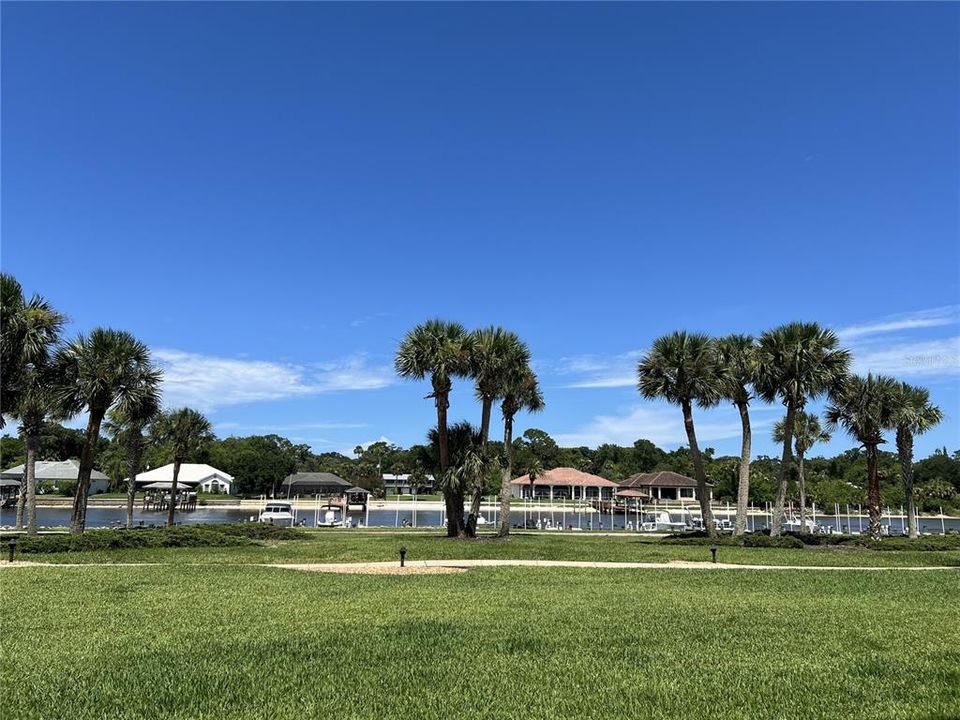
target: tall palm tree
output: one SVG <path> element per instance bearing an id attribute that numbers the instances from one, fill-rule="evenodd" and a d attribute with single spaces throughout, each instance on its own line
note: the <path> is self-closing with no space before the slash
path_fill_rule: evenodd
<path id="1" fill-rule="evenodd" d="M 503 396 L 506 380 L 510 374 L 520 372 L 529 366 L 530 354 L 528 347 L 517 335 L 498 327 L 489 327 L 473 333 L 470 374 L 475 381 L 476 398 L 481 402 L 481 450 L 485 453 L 487 449 L 493 402 Z M 487 484 L 483 481 L 487 476 L 482 474 L 481 481 L 474 486 L 465 534 L 472 537 L 476 535 L 476 525 L 482 500 Z"/>
<path id="2" fill-rule="evenodd" d="M 10 275 L 4 275 L 2 279 L 3 331 L 5 336 L 0 343 L 4 346 L 3 371 L 5 390 L 3 401 L 11 404 L 3 406 L 4 412 L 18 421 L 20 434 L 24 441 L 26 454 L 24 480 L 18 496 L 16 522 L 18 528 L 23 526 L 24 506 L 26 509 L 28 534 L 36 535 L 36 486 L 35 465 L 42 432 L 47 419 L 62 419 L 64 415 L 58 405 L 56 396 L 49 389 L 57 377 L 52 360 L 66 318 L 38 295 L 24 301 L 19 284 Z"/>
<path id="3" fill-rule="evenodd" d="M 734 334 L 717 340 L 717 349 L 720 361 L 724 369 L 723 395 L 738 408 L 742 427 L 742 439 L 738 481 L 737 508 L 734 532 L 738 537 L 746 532 L 749 495 L 751 447 L 752 436 L 749 412 L 749 401 L 754 397 L 752 387 L 757 375 L 757 347 L 755 339 L 748 335 Z"/>
<path id="4" fill-rule="evenodd" d="M 867 464 L 867 493 L 869 517 L 869 532 L 877 540 L 881 535 L 881 525 L 880 490 L 878 468 L 878 445 L 884 442 L 883 431 L 893 426 L 896 414 L 898 385 L 891 377 L 869 375 L 865 376 L 850 376 L 843 386 L 830 395 L 830 403 L 825 414 L 829 427 L 842 427 L 864 447 Z"/>
<path id="5" fill-rule="evenodd" d="M 913 440 L 915 436 L 924 433 L 941 422 L 944 418 L 941 409 L 930 402 L 929 392 L 926 388 L 900 383 L 897 388 L 893 421 L 893 426 L 896 431 L 896 441 L 905 493 L 908 519 L 908 533 L 910 538 L 917 538 L 918 532 L 914 495 L 913 474 Z"/>
<path id="6" fill-rule="evenodd" d="M 797 411 L 794 421 L 794 449 L 797 461 L 801 532 L 808 531 L 805 524 L 806 512 L 806 503 L 804 463 L 806 452 L 818 442 L 830 442 L 831 434 L 821 427 L 818 416 L 804 411 Z M 782 419 L 775 424 L 772 436 L 773 441 L 782 444 L 785 430 L 785 423 Z"/>
<path id="7" fill-rule="evenodd" d="M 108 411 L 116 407 L 124 410 L 158 393 L 162 373 L 152 365 L 147 347 L 127 332 L 104 328 L 96 328 L 87 335 L 80 335 L 57 352 L 55 363 L 58 369 L 59 380 L 56 390 L 59 404 L 73 414 L 86 409 L 88 417 L 71 518 L 71 533 L 78 534 L 84 530 L 90 478 L 101 425 Z"/>
<path id="8" fill-rule="evenodd" d="M 449 406 L 449 394 L 452 388 L 452 378 L 465 376 L 469 373 L 473 339 L 459 323 L 436 320 L 429 320 L 410 331 L 401 342 L 395 357 L 395 370 L 403 378 L 421 379 L 430 376 L 433 391 L 426 397 L 434 399 L 437 413 L 437 427 L 440 473 L 444 475 L 451 466 L 448 438 L 447 413 Z M 447 531 L 448 536 L 458 536 L 463 534 L 462 520 L 464 497 L 462 490 L 451 487 L 444 492 L 448 520 Z"/>
<path id="9" fill-rule="evenodd" d="M 151 426 L 151 433 L 158 445 L 170 445 L 173 464 L 173 475 L 171 487 L 171 499 L 168 510 L 167 527 L 174 525 L 178 479 L 182 463 L 203 450 L 214 438 L 210 422 L 198 411 L 188 408 L 182 408 L 158 415 Z"/>
<path id="10" fill-rule="evenodd" d="M 513 424 L 515 415 L 522 410 L 534 413 L 542 410 L 545 405 L 543 396 L 539 386 L 537 377 L 528 364 L 522 369 L 514 368 L 505 375 L 501 408 L 504 424 L 504 466 L 501 474 L 500 513 L 498 535 L 502 537 L 509 535 L 510 522 L 513 434 Z"/>
<path id="11" fill-rule="evenodd" d="M 136 493 L 135 480 L 141 469 L 142 456 L 148 442 L 145 431 L 160 411 L 158 394 L 147 394 L 139 402 L 131 404 L 125 408 L 116 408 L 109 413 L 104 428 L 122 448 L 125 464 L 125 473 L 128 478 L 126 512 L 126 527 L 132 529 L 135 498 Z"/>
<path id="12" fill-rule="evenodd" d="M 528 463 L 526 473 L 530 486 L 530 498 L 531 500 L 535 499 L 535 482 L 543 475 L 545 471 L 539 458 L 533 456 Z"/>
<path id="13" fill-rule="evenodd" d="M 755 384 L 759 397 L 768 402 L 781 401 L 786 409 L 783 430 L 782 457 L 771 525 L 771 536 L 781 534 L 789 475 L 796 413 L 804 409 L 807 400 L 838 390 L 842 385 L 852 359 L 849 351 L 839 347 L 839 341 L 835 333 L 814 323 L 792 322 L 763 333 L 759 339 L 758 356 L 758 374 Z"/>
<path id="14" fill-rule="evenodd" d="M 714 342 L 706 334 L 678 332 L 655 339 L 650 351 L 641 358 L 638 365 L 639 392 L 647 399 L 662 399 L 681 408 L 696 479 L 699 502 L 704 525 L 711 537 L 716 535 L 705 471 L 696 436 L 692 410 L 694 403 L 703 408 L 714 406 L 721 400 L 726 379 Z"/>

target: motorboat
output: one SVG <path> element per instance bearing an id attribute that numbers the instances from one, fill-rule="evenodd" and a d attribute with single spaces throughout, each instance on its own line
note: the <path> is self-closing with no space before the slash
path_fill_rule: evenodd
<path id="1" fill-rule="evenodd" d="M 334 507 L 330 507 L 325 510 L 322 516 L 318 517 L 316 524 L 317 527 L 344 527 L 344 521 L 339 516 L 340 512 L 339 508 Z"/>
<path id="2" fill-rule="evenodd" d="M 260 523 L 279 524 L 286 524 L 293 525 L 294 521 L 294 516 L 292 503 L 287 502 L 269 501 L 261 512 L 258 519 Z"/>
<path id="3" fill-rule="evenodd" d="M 664 510 L 656 514 L 645 514 L 645 517 L 652 517 L 652 520 L 647 520 L 641 523 L 641 530 L 646 531 L 656 531 L 679 532 L 688 529 L 687 523 L 680 521 L 674 520 L 669 513 Z"/>

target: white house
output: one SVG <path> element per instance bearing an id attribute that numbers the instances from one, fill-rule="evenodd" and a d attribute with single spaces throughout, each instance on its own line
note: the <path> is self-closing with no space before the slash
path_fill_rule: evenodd
<path id="1" fill-rule="evenodd" d="M 178 485 L 182 485 L 201 492 L 210 493 L 234 494 L 234 477 L 225 472 L 206 464 L 194 463 L 182 463 L 178 477 Z M 172 482 L 173 476 L 173 463 L 138 474 L 135 479 L 135 485 L 138 489 L 155 482 Z"/>
<path id="2" fill-rule="evenodd" d="M 79 472 L 79 461 L 75 459 L 60 461 L 36 461 L 35 466 L 35 474 L 39 491 L 59 492 L 59 482 L 76 482 Z M 94 468 L 91 472 L 91 478 L 89 490 L 90 495 L 105 493 L 109 488 L 109 477 Z M 24 482 L 25 465 L 21 464 L 3 471 L 0 476 L 3 480 Z"/>

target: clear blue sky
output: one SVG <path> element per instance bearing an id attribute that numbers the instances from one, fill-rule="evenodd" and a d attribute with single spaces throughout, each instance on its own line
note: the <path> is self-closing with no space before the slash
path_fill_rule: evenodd
<path id="1" fill-rule="evenodd" d="M 958 249 L 960 5 L 944 3 L 553 4 L 4 3 L 2 7 L 2 266 L 71 316 L 71 333 L 101 324 L 131 330 L 150 345 L 167 368 L 167 401 L 203 408 L 222 435 L 277 432 L 325 451 L 383 438 L 405 445 L 421 441 L 434 416 L 425 386 L 394 379 L 391 355 L 406 329 L 432 316 L 511 327 L 530 342 L 549 407 L 519 427 L 538 426 L 569 444 L 630 443 L 641 436 L 673 448 L 683 440 L 678 410 L 640 399 L 634 387 L 634 362 L 655 336 L 680 328 L 715 333 L 754 332 L 794 319 L 816 320 L 839 330 L 857 354 L 857 366 L 927 384 L 950 419 L 916 444 L 920 454 L 960 442 L 960 253 Z M 703 444 L 734 453 L 739 445 L 737 413 L 726 407 L 698 415 Z M 758 405 L 756 451 L 770 454 L 769 427 L 782 409 Z M 451 417 L 478 420 L 478 410 L 463 382 L 454 393 Z M 825 451 L 853 446 L 841 435 Z"/>

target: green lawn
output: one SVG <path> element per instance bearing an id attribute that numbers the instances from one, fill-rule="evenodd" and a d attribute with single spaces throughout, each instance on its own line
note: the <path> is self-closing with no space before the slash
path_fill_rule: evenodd
<path id="1" fill-rule="evenodd" d="M 114 567 L 24 567 L 0 571 L 3 665 L 0 688 L 5 718 L 322 718 L 696 718 L 957 718 L 960 706 L 960 572 L 881 573 L 862 572 L 480 569 L 457 575 L 348 576 L 240 566 Z"/>
<path id="2" fill-rule="evenodd" d="M 653 562 L 676 560 L 709 560 L 710 554 L 706 546 L 664 544 L 655 539 L 629 535 L 609 536 L 591 536 L 572 533 L 542 534 L 516 534 L 506 541 L 484 538 L 473 541 L 453 540 L 440 536 L 435 531 L 383 532 L 334 529 L 307 532 L 304 540 L 273 542 L 237 547 L 215 547 L 139 549 L 55 554 L 24 555 L 23 558 L 41 562 L 80 562 L 244 563 L 381 561 L 397 559 L 399 546 L 406 546 L 408 559 L 518 558 L 548 560 L 579 560 Z M 719 561 L 742 564 L 778 565 L 883 566 L 928 565 L 960 566 L 960 550 L 933 552 L 907 551 L 874 551 L 850 547 L 839 549 L 809 547 L 801 549 L 746 548 L 721 546 L 718 553 Z"/>

